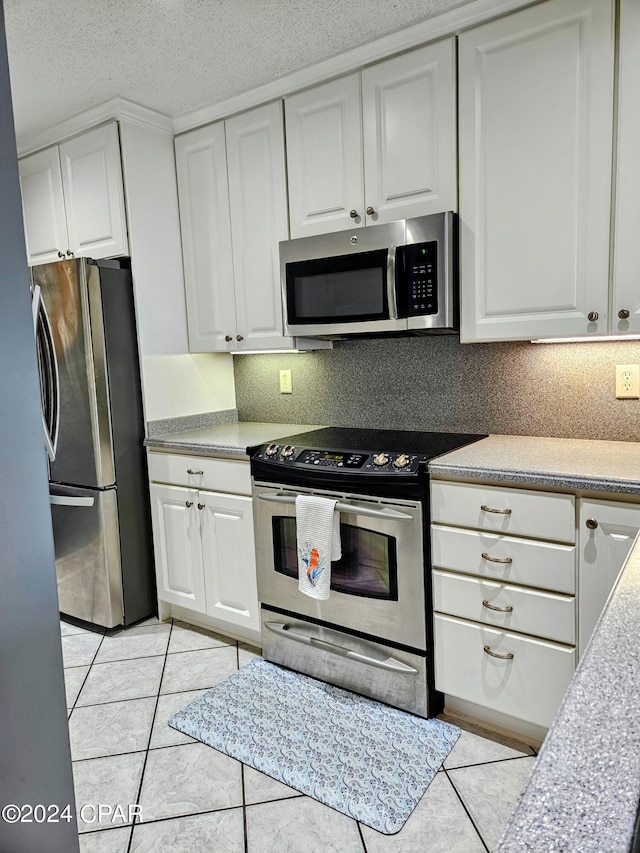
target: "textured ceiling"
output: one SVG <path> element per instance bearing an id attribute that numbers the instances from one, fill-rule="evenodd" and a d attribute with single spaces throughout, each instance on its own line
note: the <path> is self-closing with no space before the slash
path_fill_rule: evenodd
<path id="1" fill-rule="evenodd" d="M 471 0 L 4 0 L 4 6 L 17 136 L 40 130 L 118 95 L 174 118 L 211 104 L 420 21 L 443 10 L 463 5 Z"/>

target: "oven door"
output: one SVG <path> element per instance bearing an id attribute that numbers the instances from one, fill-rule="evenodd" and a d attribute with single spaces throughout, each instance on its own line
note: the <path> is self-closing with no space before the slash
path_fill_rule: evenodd
<path id="1" fill-rule="evenodd" d="M 265 605 L 280 608 L 290 613 L 313 618 L 337 627 L 361 633 L 371 638 L 386 640 L 417 650 L 426 651 L 426 610 L 423 548 L 422 507 L 418 501 L 404 501 L 264 484 L 257 482 L 253 486 L 259 600 Z M 330 599 L 319 601 L 308 596 L 298 590 L 295 503 L 295 495 L 311 493 L 336 499 L 340 506 L 341 561 L 333 562 Z"/>

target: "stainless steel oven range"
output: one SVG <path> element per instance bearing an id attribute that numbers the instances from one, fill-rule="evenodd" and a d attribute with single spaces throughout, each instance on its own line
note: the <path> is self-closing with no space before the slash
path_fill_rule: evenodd
<path id="1" fill-rule="evenodd" d="M 430 573 L 429 518 L 427 461 L 485 436 L 467 434 L 366 430 L 330 427 L 250 448 L 263 654 L 268 660 L 423 716 L 433 716 L 442 710 L 442 696 L 434 690 Z M 311 494 L 334 499 L 339 513 L 342 559 L 332 563 L 330 596 L 325 600 L 316 600 L 299 591 L 296 534 L 296 495 Z"/>

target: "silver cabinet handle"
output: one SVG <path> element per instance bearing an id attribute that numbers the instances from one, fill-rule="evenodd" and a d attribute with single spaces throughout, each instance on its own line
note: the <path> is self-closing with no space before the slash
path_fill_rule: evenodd
<path id="1" fill-rule="evenodd" d="M 498 654 L 491 650 L 490 646 L 486 645 L 484 647 L 484 652 L 492 657 L 504 660 L 513 660 L 514 658 L 513 653 L 507 653 L 506 655 Z"/>
<path id="2" fill-rule="evenodd" d="M 618 312 L 618 317 L 623 320 L 628 319 L 630 315 L 630 311 L 627 309 L 620 309 Z"/>
<path id="3" fill-rule="evenodd" d="M 187 472 L 187 473 L 191 475 L 201 475 L 203 474 L 203 470 L 193 470 L 189 468 L 188 467 Z"/>
<path id="4" fill-rule="evenodd" d="M 404 673 L 408 675 L 418 675 L 418 670 L 390 656 L 386 658 L 379 658 L 354 651 L 338 644 L 303 633 L 291 629 L 289 625 L 281 623 L 265 622 L 266 627 L 271 631 L 285 638 L 311 646 L 330 653 L 379 668 Z"/>
<path id="5" fill-rule="evenodd" d="M 237 335 L 236 338 L 237 341 L 239 342 L 243 340 L 245 338 L 241 335 Z"/>
<path id="6" fill-rule="evenodd" d="M 365 507 L 357 507 L 351 504 L 341 502 L 337 502 L 335 506 L 335 511 L 393 521 L 414 521 L 412 516 L 390 508 L 379 510 L 372 509 Z M 288 505 L 295 505 L 296 496 L 267 493 L 257 495 L 260 500 Z"/>
<path id="7" fill-rule="evenodd" d="M 486 600 L 482 600 L 482 604 L 484 607 L 493 611 L 500 612 L 509 613 L 513 612 L 513 606 L 509 605 L 505 607 L 498 607 L 491 604 Z"/>
<path id="8" fill-rule="evenodd" d="M 592 322 L 596 322 L 599 318 L 599 313 L 595 311 L 590 311 L 587 316 L 589 321 Z"/>
<path id="9" fill-rule="evenodd" d="M 192 505 L 193 507 L 193 501 L 185 501 L 185 504 L 187 508 L 190 508 Z"/>
<path id="10" fill-rule="evenodd" d="M 510 515 L 513 511 L 510 509 L 499 509 L 491 508 L 486 505 L 482 504 L 480 508 L 482 511 L 497 514 Z"/>
<path id="11" fill-rule="evenodd" d="M 591 530 L 597 529 L 598 527 L 598 522 L 597 520 L 592 518 L 588 518 L 585 522 L 587 528 Z"/>
<path id="12" fill-rule="evenodd" d="M 375 214 L 376 211 L 375 210 L 372 206 L 368 206 L 366 209 L 366 213 L 370 216 Z"/>
<path id="13" fill-rule="evenodd" d="M 510 564 L 514 561 L 509 557 L 503 558 L 498 558 L 492 557 L 485 552 L 482 552 L 481 556 L 485 560 L 496 563 L 501 564 Z"/>
<path id="14" fill-rule="evenodd" d="M 225 335 L 225 340 L 226 342 L 230 342 L 232 340 L 232 336 L 228 335 Z"/>
<path id="15" fill-rule="evenodd" d="M 359 214 L 358 213 L 356 209 L 352 209 L 349 214 L 352 219 L 353 219 L 357 218 Z"/>
<path id="16" fill-rule="evenodd" d="M 62 252 L 58 250 L 57 255 L 58 253 L 58 257 L 62 259 L 66 257 L 65 256 L 64 252 Z"/>
<path id="17" fill-rule="evenodd" d="M 74 256 L 74 253 L 69 249 L 67 249 L 66 255 L 70 258 Z"/>
<path id="18" fill-rule="evenodd" d="M 198 503 L 198 509 L 200 510 L 204 509 L 205 505 L 201 503 Z"/>

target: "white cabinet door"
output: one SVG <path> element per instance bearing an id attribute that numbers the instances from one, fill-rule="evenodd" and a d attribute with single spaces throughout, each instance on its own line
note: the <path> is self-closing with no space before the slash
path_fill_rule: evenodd
<path id="1" fill-rule="evenodd" d="M 362 134 L 360 76 L 356 73 L 286 98 L 285 107 L 290 218 L 291 238 L 330 232 L 364 225 L 363 195 Z"/>
<path id="2" fill-rule="evenodd" d="M 372 208 L 374 212 L 367 215 L 366 223 L 386 222 L 444 211 L 457 210 L 455 40 L 450 38 L 372 66 L 362 72 L 362 88 L 365 190 L 365 212 Z"/>
<path id="3" fill-rule="evenodd" d="M 461 294 L 461 340 L 484 341 L 601 333 L 607 332 L 612 142 L 614 19 L 613 0 L 550 0 L 460 34 L 459 41 L 459 86 Z M 591 311 L 599 316 L 593 323 L 587 319 Z"/>
<path id="4" fill-rule="evenodd" d="M 640 88 L 640 6 L 636 0 L 622 0 L 620 8 L 620 27 L 617 178 L 614 247 L 613 290 L 611 328 L 613 334 L 640 333 L 640 156 L 640 112 L 638 100 L 638 92 Z"/>
<path id="5" fill-rule="evenodd" d="M 59 260 L 69 247 L 65 215 L 64 200 L 58 147 L 54 146 L 19 160 L 19 167 L 27 254 L 29 265 L 53 262 Z"/>
<path id="6" fill-rule="evenodd" d="M 584 652 L 595 626 L 640 528 L 640 504 L 584 499 L 580 501 L 580 547 L 578 589 L 578 647 L 580 655 Z"/>
<path id="7" fill-rule="evenodd" d="M 291 338 L 284 338 L 278 243 L 288 238 L 286 182 L 282 105 L 277 102 L 240 115 L 225 122 L 237 327 L 237 350 L 292 347 Z"/>
<path id="8" fill-rule="evenodd" d="M 175 143 L 187 309 L 189 343 L 191 352 L 228 351 L 236 348 L 236 322 L 234 285 L 224 126 L 221 122 L 177 137 Z"/>
<path id="9" fill-rule="evenodd" d="M 150 489 L 157 583 L 159 599 L 185 608 L 203 613 L 205 609 L 205 592 L 202 559 L 201 514 L 197 509 L 198 491 L 152 483 Z"/>
<path id="10" fill-rule="evenodd" d="M 101 258 L 128 254 L 128 245 L 120 151 L 117 124 L 110 123 L 73 138 L 59 146 L 70 249 L 77 256 Z"/>
<path id="11" fill-rule="evenodd" d="M 206 614 L 219 620 L 256 631 L 260 629 L 255 558 L 252 502 L 251 498 L 212 493 L 201 491 L 199 495 L 199 506 L 203 506 L 202 540 L 206 595 Z"/>

